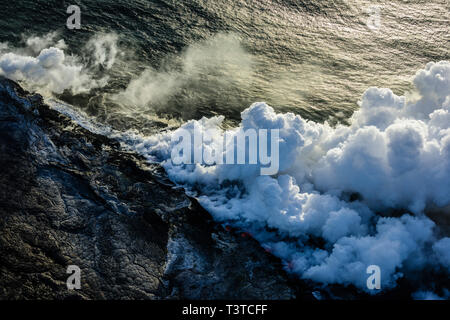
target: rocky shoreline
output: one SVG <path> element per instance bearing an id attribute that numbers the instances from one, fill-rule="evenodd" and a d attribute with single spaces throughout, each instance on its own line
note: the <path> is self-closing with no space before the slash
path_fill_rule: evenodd
<path id="1" fill-rule="evenodd" d="M 45 105 L 41 96 L 24 91 L 18 84 L 0 77 L 0 187 L 0 299 L 295 299 L 314 299 L 311 291 L 298 281 L 290 279 L 283 270 L 280 262 L 262 249 L 256 241 L 215 224 L 208 213 L 199 206 L 197 202 L 167 180 L 160 166 L 147 164 L 141 156 L 121 150 L 117 142 L 85 130 L 63 115 Z M 66 270 L 69 265 L 78 265 L 81 270 L 81 290 L 68 290 L 66 286 Z"/>

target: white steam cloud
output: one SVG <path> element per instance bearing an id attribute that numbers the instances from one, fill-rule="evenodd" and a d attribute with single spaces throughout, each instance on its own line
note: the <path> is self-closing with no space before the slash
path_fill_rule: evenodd
<path id="1" fill-rule="evenodd" d="M 134 148 L 152 160 L 161 161 L 171 179 L 198 196 L 200 203 L 219 221 L 231 223 L 250 232 L 267 249 L 284 260 L 288 269 L 302 278 L 326 284 L 352 284 L 366 291 L 366 267 L 377 264 L 382 270 L 382 289 L 395 287 L 398 279 L 422 271 L 431 266 L 448 273 L 450 269 L 450 238 L 439 239 L 438 227 L 423 213 L 431 206 L 443 207 L 450 204 L 450 62 L 430 63 L 416 74 L 413 82 L 418 92 L 410 97 L 397 96 L 389 89 L 370 88 L 364 94 L 360 103 L 361 108 L 353 115 L 350 126 L 339 125 L 335 127 L 306 120 L 295 114 L 278 114 L 266 103 L 256 103 L 242 113 L 242 123 L 234 130 L 259 129 L 280 129 L 280 175 L 271 177 L 259 175 L 258 165 L 217 165 L 209 166 L 195 165 L 173 166 L 170 157 L 172 132 L 150 137 L 134 137 Z M 222 116 L 209 119 L 192 120 L 181 127 L 186 130 L 216 130 L 215 144 L 223 139 Z M 388 217 L 395 210 L 403 210 L 403 216 Z M 417 293 L 417 298 L 427 298 L 426 291 Z M 323 245 L 318 246 L 316 239 L 322 239 Z"/>
<path id="2" fill-rule="evenodd" d="M 94 61 L 93 65 L 100 65 L 107 69 L 111 69 L 114 65 L 118 56 L 121 52 L 117 46 L 118 38 L 117 34 L 97 34 L 89 40 L 85 47 L 85 51 L 87 51 L 89 56 L 92 57 L 93 61 Z"/>
<path id="3" fill-rule="evenodd" d="M 63 40 L 56 41 L 57 33 L 51 33 L 40 37 L 34 36 L 24 40 L 25 44 L 24 48 L 12 49 L 6 44 L 0 45 L 0 75 L 4 76 L 16 81 L 23 81 L 34 90 L 38 90 L 43 93 L 61 93 L 65 90 L 70 90 L 74 93 L 78 93 L 87 92 L 94 88 L 102 87 L 106 85 L 109 78 L 105 77 L 97 78 L 90 69 L 98 65 L 104 65 L 107 69 L 111 68 L 115 61 L 118 50 L 116 44 L 117 36 L 113 35 L 98 35 L 87 43 L 85 51 L 92 54 L 91 65 L 87 67 L 84 66 L 81 58 L 72 55 L 68 56 L 65 52 L 67 47 Z"/>
<path id="4" fill-rule="evenodd" d="M 158 103 L 167 101 L 173 95 L 181 92 L 184 86 L 201 81 L 206 81 L 205 77 L 209 77 L 215 81 L 219 81 L 219 86 L 224 87 L 228 86 L 232 82 L 246 82 L 251 71 L 252 60 L 251 55 L 244 50 L 241 45 L 238 37 L 232 34 L 218 34 L 212 38 L 191 45 L 178 57 L 174 57 L 169 64 L 164 66 L 161 70 L 156 70 L 152 68 L 148 68 L 139 76 L 131 81 L 126 90 L 116 95 L 114 99 L 129 105 L 144 106 L 150 103 Z"/>

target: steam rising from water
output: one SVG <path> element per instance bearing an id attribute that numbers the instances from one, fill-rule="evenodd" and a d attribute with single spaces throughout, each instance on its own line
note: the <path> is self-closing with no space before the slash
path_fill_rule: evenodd
<path id="1" fill-rule="evenodd" d="M 126 104 L 145 105 L 152 103 L 157 103 L 166 102 L 171 97 L 182 92 L 184 88 L 197 82 L 208 80 L 203 77 L 211 76 L 211 81 L 217 81 L 217 88 L 229 86 L 241 81 L 242 85 L 246 85 L 252 72 L 251 66 L 252 62 L 251 57 L 242 47 L 239 40 L 236 36 L 229 34 L 219 34 L 208 40 L 189 46 L 181 55 L 178 59 L 171 60 L 169 65 L 163 67 L 169 70 L 165 70 L 158 71 L 150 68 L 146 69 L 140 76 L 132 80 L 124 92 L 118 94 L 115 98 Z"/>
<path id="2" fill-rule="evenodd" d="M 65 90 L 69 90 L 74 94 L 88 92 L 93 89 L 105 86 L 108 81 L 108 77 L 97 78 L 91 69 L 100 65 L 110 70 L 117 56 L 117 49 L 116 44 L 117 36 L 113 35 L 98 35 L 91 39 L 86 45 L 86 53 L 93 55 L 89 57 L 90 63 L 84 63 L 86 59 L 66 54 L 64 51 L 67 47 L 63 40 L 55 41 L 58 33 L 51 33 L 41 37 L 35 36 L 24 39 L 25 46 L 21 48 L 11 48 L 6 44 L 0 45 L 0 74 L 16 81 L 25 81 L 26 85 L 34 90 L 38 90 L 44 94 L 61 93 Z"/>
<path id="3" fill-rule="evenodd" d="M 280 174 L 272 177 L 259 176 L 260 169 L 257 165 L 173 166 L 170 160 L 172 132 L 146 137 L 129 133 L 113 133 L 130 147 L 145 155 L 152 161 L 160 161 L 171 179 L 198 197 L 199 201 L 218 221 L 229 223 L 248 231 L 269 251 L 283 259 L 288 270 L 302 278 L 326 284 L 352 284 L 366 291 L 366 267 L 374 264 L 381 267 L 383 289 L 395 287 L 398 279 L 429 270 L 448 276 L 450 268 L 450 238 L 441 235 L 439 227 L 423 213 L 432 206 L 442 207 L 450 205 L 450 62 L 430 63 L 416 74 L 413 82 L 416 90 L 413 94 L 398 96 L 388 89 L 369 88 L 362 97 L 359 110 L 351 118 L 349 126 L 324 124 L 308 121 L 293 113 L 280 114 L 265 103 L 256 103 L 242 113 L 240 126 L 234 131 L 250 129 L 280 129 Z M 111 98 L 125 105 L 165 104 L 176 95 L 189 96 L 187 88 L 214 81 L 214 88 L 251 85 L 253 58 L 242 47 L 235 36 L 221 34 L 216 37 L 188 47 L 185 51 L 158 70 L 149 68 L 132 80 L 126 88 Z M 113 69 L 121 52 L 116 45 L 117 37 L 113 35 L 97 36 L 87 43 L 87 57 L 67 56 L 64 41 L 55 41 L 57 34 L 50 34 L 42 38 L 33 37 L 26 40 L 23 49 L 12 49 L 6 44 L 0 45 L 0 74 L 15 80 L 23 80 L 33 88 L 55 93 L 67 90 L 78 93 L 105 86 L 109 78 L 97 76 L 99 70 Z M 182 128 L 189 131 L 215 129 L 217 134 L 211 144 L 223 139 L 223 116 L 185 122 Z M 419 299 L 435 295 L 430 291 L 435 283 L 416 294 Z M 448 291 L 442 290 L 437 294 L 448 295 Z"/>
<path id="4" fill-rule="evenodd" d="M 71 54 L 63 40 L 58 40 L 59 34 L 55 32 L 40 37 L 34 36 L 23 38 L 23 46 L 18 48 L 5 43 L 0 44 L 0 74 L 17 81 L 22 81 L 28 89 L 35 90 L 47 96 L 57 95 L 67 91 L 72 95 L 83 94 L 94 96 L 99 92 L 92 89 L 106 88 L 99 99 L 115 105 L 114 116 L 125 117 L 135 112 L 140 115 L 152 116 L 161 112 L 166 115 L 190 119 L 201 108 L 207 110 L 213 109 L 207 101 L 224 99 L 222 95 L 231 92 L 244 91 L 251 86 L 254 80 L 254 57 L 242 46 L 240 37 L 230 33 L 219 33 L 210 38 L 190 44 L 178 54 L 169 55 L 158 68 L 146 67 L 134 57 L 134 52 L 119 46 L 119 37 L 115 34 L 96 34 L 87 41 L 78 55 Z M 221 111 L 220 106 L 216 106 L 217 112 Z M 232 95 L 228 100 L 233 101 Z M 124 83 L 129 83 L 123 88 Z"/>
<path id="5" fill-rule="evenodd" d="M 366 267 L 374 264 L 381 267 L 383 289 L 395 287 L 397 279 L 430 270 L 447 274 L 450 270 L 450 238 L 439 236 L 439 227 L 423 213 L 430 206 L 448 206 L 450 202 L 450 62 L 430 63 L 416 74 L 414 81 L 416 92 L 409 96 L 398 96 L 388 89 L 370 88 L 363 95 L 359 109 L 352 118 L 350 126 L 340 125 L 336 127 L 305 120 L 291 113 L 278 114 L 265 103 L 256 103 L 242 113 L 242 121 L 237 131 L 250 129 L 280 129 L 280 175 L 271 177 L 259 175 L 259 167 L 250 165 L 219 165 L 209 166 L 195 165 L 173 166 L 170 157 L 172 132 L 145 138 L 136 136 L 128 139 L 127 143 L 134 141 L 134 149 L 154 160 L 161 161 L 170 178 L 197 196 L 201 204 L 219 221 L 231 223 L 250 232 L 266 248 L 286 262 L 288 270 L 305 279 L 310 279 L 320 283 L 354 285 L 366 291 Z M 217 129 L 216 142 L 223 139 L 222 117 L 189 121 L 181 127 L 186 131 Z M 391 213 L 399 210 L 405 214 L 390 217 Z"/>

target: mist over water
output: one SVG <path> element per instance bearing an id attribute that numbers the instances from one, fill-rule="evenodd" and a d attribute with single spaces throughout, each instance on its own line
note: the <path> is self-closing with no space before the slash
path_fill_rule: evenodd
<path id="1" fill-rule="evenodd" d="M 215 132 L 211 140 L 203 141 L 203 150 L 220 144 L 225 133 L 220 130 L 224 116 L 189 121 L 176 131 L 148 137 L 136 136 L 118 136 L 129 146 L 152 161 L 160 161 L 171 179 L 184 187 L 220 222 L 231 224 L 250 233 L 269 251 L 285 261 L 287 270 L 303 278 L 325 284 L 353 285 L 366 291 L 366 268 L 371 265 L 381 266 L 384 289 L 395 288 L 398 279 L 405 278 L 414 282 L 413 287 L 437 288 L 441 295 L 448 297 L 447 282 L 425 282 L 427 272 L 447 274 L 449 270 L 449 234 L 426 215 L 427 210 L 436 206 L 442 208 L 440 215 L 448 220 L 450 195 L 450 62 L 428 63 L 425 68 L 417 72 L 413 81 L 418 100 L 396 95 L 389 89 L 369 88 L 362 97 L 360 109 L 351 117 L 349 126 L 339 125 L 335 127 L 303 119 L 291 113 L 277 113 L 265 103 L 256 103 L 241 113 L 242 120 L 234 134 L 252 129 L 279 130 L 280 168 L 278 175 L 260 176 L 260 165 L 187 164 L 175 166 L 170 154 L 177 142 L 171 136 L 178 136 L 179 130 L 204 133 Z"/>
<path id="2" fill-rule="evenodd" d="M 56 31 L 60 34 L 55 40 L 63 39 L 67 45 L 66 55 L 86 56 L 85 44 L 98 34 L 116 33 L 118 50 L 123 54 L 109 73 L 108 85 L 100 92 L 92 92 L 89 97 L 63 97 L 70 102 L 87 109 L 93 114 L 118 126 L 125 125 L 114 115 L 115 111 L 145 114 L 155 113 L 164 118 L 180 118 L 184 121 L 219 114 L 225 115 L 229 120 L 239 121 L 241 111 L 256 101 L 265 101 L 281 112 L 290 111 L 316 121 L 322 121 L 331 117 L 344 121 L 358 108 L 356 101 L 369 86 L 389 87 L 398 95 L 412 88 L 410 84 L 415 71 L 429 62 L 449 59 L 448 1 L 379 1 L 375 3 L 381 7 L 381 29 L 375 32 L 367 27 L 369 16 L 368 10 L 374 3 L 370 1 L 252 1 L 236 0 L 196 1 L 83 1 L 78 4 L 82 11 L 83 29 L 75 32 L 65 28 L 67 6 L 58 1 L 25 1 L 6 3 L 0 15 L 1 42 L 14 46 L 23 46 L 23 39 Z M 107 103 L 107 111 L 97 104 L 106 92 L 117 93 L 127 87 L 131 81 L 136 88 L 140 78 L 156 82 L 166 81 L 173 91 L 165 90 L 164 99 L 156 98 L 133 101 L 133 105 L 119 106 Z M 7 12 L 17 12 L 21 17 L 11 17 Z M 198 60 L 187 62 L 189 54 Z M 143 127 L 144 119 L 134 127 Z"/>
<path id="3" fill-rule="evenodd" d="M 60 111 L 93 128 L 120 140 L 124 146 L 162 164 L 173 181 L 185 187 L 219 221 L 250 232 L 268 250 L 283 260 L 288 271 L 301 278 L 324 284 L 352 285 L 365 291 L 366 267 L 373 263 L 382 267 L 385 288 L 395 288 L 399 279 L 406 277 L 417 287 L 414 297 L 449 297 L 447 282 L 424 283 L 426 276 L 416 277 L 429 271 L 448 279 L 450 246 L 448 230 L 450 195 L 450 63 L 450 58 L 449 1 L 247 1 L 243 0 L 191 1 L 77 1 L 82 11 L 82 29 L 74 32 L 65 28 L 67 4 L 56 1 L 25 1 L 4 3 L 0 18 L 0 74 L 21 82 L 27 88 L 40 92 Z M 243 129 L 280 129 L 280 174 L 270 177 L 258 176 L 258 166 L 173 166 L 170 160 L 171 136 L 179 126 L 186 130 L 216 129 L 216 140 L 222 139 L 222 128 Z M 369 9 L 374 3 L 380 7 L 380 27 L 375 30 L 368 27 Z M 431 219 L 426 215 L 432 211 L 439 217 Z M 12 18 L 7 12 L 19 12 Z"/>

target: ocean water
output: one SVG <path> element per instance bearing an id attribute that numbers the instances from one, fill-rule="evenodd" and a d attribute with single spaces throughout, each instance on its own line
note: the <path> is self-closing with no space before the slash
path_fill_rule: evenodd
<path id="1" fill-rule="evenodd" d="M 265 248 L 284 261 L 288 272 L 317 283 L 351 285 L 366 291 L 367 265 L 381 266 L 385 289 L 396 288 L 398 278 L 405 278 L 413 283 L 415 298 L 434 296 L 449 298 L 448 284 L 437 281 L 424 285 L 426 270 L 433 270 L 437 279 L 447 278 L 450 267 L 450 240 L 446 227 L 434 221 L 449 221 L 450 190 L 450 66 L 450 3 L 444 0 L 346 1 L 251 1 L 239 0 L 143 1 L 26 1 L 3 2 L 0 14 L 0 73 L 20 82 L 27 88 L 41 93 L 59 110 L 121 141 L 124 147 L 134 150 L 163 165 L 169 177 L 197 198 L 219 223 L 230 224 L 251 233 Z M 223 138 L 222 128 L 240 131 L 249 128 L 280 129 L 280 173 L 275 176 L 258 176 L 258 166 L 173 166 L 170 160 L 171 138 L 179 127 L 189 130 L 216 129 L 215 141 Z M 68 30 L 66 7 L 76 3 L 81 9 L 81 30 Z M 432 220 L 425 214 L 436 209 L 441 218 Z"/>
<path id="2" fill-rule="evenodd" d="M 117 45 L 124 53 L 109 72 L 111 80 L 103 90 L 90 94 L 97 97 L 124 87 L 137 75 L 150 68 L 162 77 L 167 73 L 180 82 L 162 98 L 145 99 L 131 106 L 115 106 L 112 102 L 104 113 L 98 105 L 87 107 L 87 97 L 79 97 L 76 104 L 91 109 L 93 115 L 120 122 L 112 115 L 116 109 L 138 108 L 140 114 L 157 112 L 163 118 L 199 119 L 203 116 L 224 115 L 230 120 L 239 121 L 241 111 L 256 101 L 265 101 L 283 113 L 290 111 L 316 121 L 323 121 L 331 117 L 336 121 L 344 121 L 358 108 L 357 101 L 369 86 L 388 87 L 400 95 L 411 88 L 411 80 L 415 72 L 429 62 L 449 59 L 448 13 L 450 8 L 449 1 L 263 1 L 227 0 L 205 1 L 192 0 L 184 1 L 42 1 L 4 1 L 0 15 L 0 41 L 19 46 L 23 39 L 35 35 L 40 36 L 52 32 L 58 32 L 57 39 L 64 39 L 68 46 L 65 54 L 84 55 L 84 45 L 94 34 L 118 34 Z M 81 7 L 83 28 L 79 31 L 65 28 L 68 4 L 77 4 Z M 370 8 L 375 5 L 380 7 L 380 30 L 374 31 L 367 26 Z"/>

